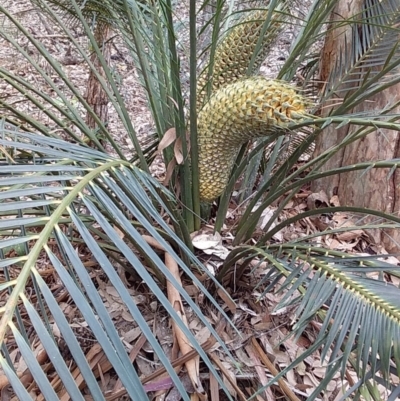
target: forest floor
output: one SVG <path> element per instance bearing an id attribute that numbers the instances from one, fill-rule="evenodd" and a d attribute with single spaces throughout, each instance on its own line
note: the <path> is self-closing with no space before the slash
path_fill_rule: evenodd
<path id="1" fill-rule="evenodd" d="M 290 331 L 294 317 L 294 310 L 287 309 L 274 312 L 282 296 L 269 293 L 258 303 L 259 291 L 249 291 L 264 275 L 261 264 L 252 272 L 244 276 L 231 295 L 236 303 L 232 303 L 221 294 L 219 300 L 223 309 L 231 314 L 233 323 L 241 330 L 240 338 L 230 325 L 219 326 L 219 333 L 241 366 L 240 373 L 228 357 L 219 352 L 219 368 L 225 371 L 224 381 L 234 397 L 238 397 L 238 388 L 249 397 L 258 383 L 266 384 L 272 376 L 270 372 L 259 368 L 267 361 L 274 360 L 274 365 L 281 370 L 286 367 L 312 344 L 318 334 L 319 324 L 314 322 L 297 340 L 285 340 L 285 346 L 280 345 Z M 61 64 L 80 92 L 85 93 L 89 72 L 82 58 L 74 52 L 66 36 L 33 7 L 29 0 L 14 1 L 11 7 L 34 36 L 44 44 L 49 51 Z M 128 51 L 122 45 L 117 35 L 112 42 L 112 67 L 121 83 L 120 89 L 132 122 L 138 136 L 144 141 L 148 135 L 155 132 L 145 93 L 139 82 L 137 72 Z M 113 319 L 127 350 L 135 361 L 140 375 L 145 376 L 154 373 L 154 360 L 143 336 L 112 285 L 104 280 L 100 270 L 93 266 L 92 273 L 96 278 L 100 294 Z M 210 238 L 211 229 L 198 233 L 199 257 L 210 270 L 217 270 L 223 261 L 223 255 L 230 250 L 233 237 L 230 231 L 240 211 L 233 203 L 224 229 L 214 245 Z M 168 353 L 172 352 L 172 334 L 168 319 L 161 313 L 157 299 L 143 287 L 136 287 L 126 279 L 127 284 L 156 336 L 164 339 L 163 345 Z M 325 374 L 325 366 L 317 352 L 285 376 L 285 381 L 299 399 L 305 399 L 318 385 Z M 386 253 L 383 249 L 374 246 L 362 230 L 316 237 L 315 241 L 328 249 L 343 250 L 357 254 Z M 311 234 L 323 226 L 340 227 L 347 224 L 348 217 L 341 212 L 318 219 L 310 218 L 292 225 L 274 236 L 274 240 L 278 242 Z M 46 91 L 48 86 L 36 73 L 30 64 L 7 45 L 0 45 L 1 66 L 24 78 Z M 294 28 L 284 33 L 261 68 L 261 74 L 274 79 L 285 59 L 296 32 Z M 313 194 L 305 187 L 302 196 L 295 199 L 282 211 L 281 219 L 289 218 L 316 204 L 339 204 L 340 200 L 336 198 L 329 199 L 324 193 Z M 19 106 L 21 111 L 39 120 L 45 125 L 51 123 L 45 112 L 21 101 L 21 96 L 15 93 L 8 83 L 0 81 L 0 96 Z M 107 362 L 101 359 L 102 384 L 107 400 L 124 399 L 124 389 L 112 370 L 106 370 Z M 133 155 L 134 149 L 115 112 L 110 109 L 109 130 L 125 155 Z M 349 368 L 343 381 L 337 373 L 324 395 L 323 400 L 335 401 L 340 398 L 340 390 L 354 384 L 357 376 Z M 73 326 L 86 346 L 88 359 L 101 353 L 84 321 L 74 321 Z M 202 327 L 196 319 L 195 314 L 187 310 L 189 325 L 199 342 L 208 337 L 209 332 Z M 162 179 L 165 173 L 165 167 L 161 158 L 157 158 L 151 169 L 156 178 Z M 282 396 L 278 385 L 258 398 L 277 401 Z M 21 46 L 26 46 L 26 50 L 43 68 L 47 68 L 46 62 L 37 56 L 31 44 L 21 41 Z M 198 302 L 201 308 L 201 295 L 193 284 L 186 280 L 184 287 Z M 212 324 L 217 325 L 221 318 L 213 309 L 204 311 Z M 72 316 L 74 307 L 67 295 L 59 301 Z M 293 8 L 300 15 L 305 15 L 310 4 L 308 0 Z M 188 25 L 188 9 L 183 1 L 179 18 Z M 173 389 L 165 399 L 170 401 L 180 399 Z M 264 350 L 252 344 L 251 339 L 256 334 Z M 275 209 L 267 209 L 262 217 L 264 221 L 271 215 Z M 86 39 L 77 32 L 76 38 L 84 47 Z M 186 387 L 190 388 L 188 377 L 184 375 L 182 379 Z M 202 241 L 210 242 L 206 253 Z M 61 81 L 59 89 L 69 93 Z M 390 257 L 391 262 L 400 263 L 397 259 Z"/>

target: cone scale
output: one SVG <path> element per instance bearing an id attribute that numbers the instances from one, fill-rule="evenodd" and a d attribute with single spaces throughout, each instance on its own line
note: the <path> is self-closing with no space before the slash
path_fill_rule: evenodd
<path id="1" fill-rule="evenodd" d="M 279 133 L 285 134 L 290 123 L 306 118 L 306 109 L 309 102 L 304 98 L 290 85 L 284 82 L 267 79 L 263 77 L 252 77 L 229 84 L 216 91 L 210 98 L 198 116 L 199 175 L 201 200 L 209 202 L 220 196 L 228 182 L 235 158 L 241 146 L 249 140 Z"/>

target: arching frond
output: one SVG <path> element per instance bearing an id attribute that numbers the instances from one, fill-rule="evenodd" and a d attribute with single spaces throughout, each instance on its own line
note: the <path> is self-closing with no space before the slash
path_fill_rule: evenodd
<path id="1" fill-rule="evenodd" d="M 321 358 L 326 364 L 326 379 L 321 382 L 321 387 L 315 390 L 308 400 L 314 400 L 319 394 L 320 389 L 327 384 L 336 371 L 340 370 L 343 378 L 350 360 L 360 378 L 381 376 L 387 384 L 392 370 L 400 365 L 400 356 L 397 349 L 400 338 L 400 288 L 384 280 L 384 274 L 398 271 L 398 266 L 379 260 L 377 256 L 367 258 L 353 257 L 340 252 L 321 249 L 300 243 L 296 245 L 286 244 L 260 248 L 248 246 L 238 247 L 222 268 L 221 274 L 225 275 L 232 265 L 240 260 L 247 266 L 252 259 L 265 264 L 268 273 L 260 284 L 260 290 L 265 283 L 260 300 L 266 294 L 276 290 L 284 296 L 276 307 L 276 311 L 291 306 L 296 307 L 293 331 L 298 337 L 316 317 L 322 321 L 318 328 L 315 344 L 323 348 Z M 308 355 L 302 355 L 289 367 L 292 368 Z M 379 273 L 379 279 L 369 277 L 373 273 Z M 238 274 L 243 270 L 235 267 Z"/>
<path id="2" fill-rule="evenodd" d="M 108 310 L 98 290 L 95 278 L 98 274 L 104 275 L 121 301 L 135 326 L 140 329 L 184 398 L 186 393 L 170 362 L 132 295 L 116 270 L 118 266 L 133 274 L 142 281 L 157 298 L 167 314 L 173 318 L 218 379 L 218 375 L 201 346 L 182 322 L 149 269 L 161 280 L 169 280 L 177 289 L 185 301 L 214 336 L 219 337 L 192 299 L 170 273 L 163 260 L 143 238 L 145 232 L 159 243 L 176 261 L 182 270 L 196 283 L 216 309 L 225 314 L 182 258 L 185 258 L 204 273 L 201 265 L 159 213 L 160 207 L 168 213 L 173 224 L 177 225 L 177 221 L 168 204 L 172 199 L 170 194 L 152 178 L 123 160 L 115 159 L 100 152 L 56 139 L 16 131 L 0 140 L 0 147 L 13 152 L 13 159 L 3 158 L 0 180 L 0 214 L 8 218 L 0 220 L 0 246 L 1 266 L 7 279 L 8 300 L 1 309 L 0 340 L 3 344 L 0 366 L 23 400 L 27 391 L 16 381 L 10 356 L 17 346 L 38 387 L 47 400 L 66 389 L 73 399 L 84 399 L 74 383 L 78 374 L 82 375 L 81 386 L 86 385 L 95 400 L 105 399 L 97 381 L 99 373 L 94 371 L 84 346 L 78 342 L 67 313 L 60 306 L 50 280 L 45 272 L 47 266 L 53 271 L 59 293 L 71 298 L 76 306 L 75 321 L 88 324 L 94 345 L 100 346 L 104 360 L 111 364 L 132 399 L 146 399 L 146 394 Z M 33 352 L 42 348 L 49 358 L 47 369 L 54 369 L 61 386 L 51 383 L 36 360 Z M 70 361 L 67 365 L 59 350 L 59 341 L 65 341 L 64 352 L 70 352 Z M 27 332 L 27 324 L 22 322 L 28 316 L 33 331 Z M 139 249 L 141 255 L 147 255 L 144 260 L 137 257 Z M 26 287 L 28 283 L 34 290 L 28 293 Z M 9 257 L 16 251 L 19 257 Z M 4 343 L 5 335 L 9 341 Z"/>
<path id="3" fill-rule="evenodd" d="M 398 28 L 400 20 L 400 7 L 397 1 L 392 0 L 378 1 L 367 0 L 363 3 L 361 12 L 355 15 L 351 21 L 343 21 L 345 29 L 343 34 L 348 36 L 346 48 L 342 48 L 341 57 L 337 59 L 328 79 L 323 99 L 335 97 L 342 98 L 344 93 L 350 91 L 352 95 L 358 102 L 376 92 L 379 87 L 381 88 L 392 85 L 398 81 L 398 75 L 400 60 L 400 52 L 398 44 L 400 40 Z"/>

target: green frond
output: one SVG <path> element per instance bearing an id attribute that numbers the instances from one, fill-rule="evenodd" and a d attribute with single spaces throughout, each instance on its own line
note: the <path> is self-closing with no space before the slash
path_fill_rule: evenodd
<path id="1" fill-rule="evenodd" d="M 16 75 L 5 67 L 1 68 L 0 75 L 12 88 L 13 95 L 22 97 L 19 102 L 10 102 L 10 99 L 0 99 L 1 115 L 10 118 L 15 122 L 48 136 L 59 137 L 59 131 L 65 133 L 74 141 L 82 143 L 89 141 L 99 149 L 105 151 L 97 135 L 104 137 L 121 159 L 126 158 L 107 126 L 108 122 L 101 120 L 87 100 L 81 88 L 76 83 L 65 67 L 53 54 L 47 43 L 39 38 L 35 38 L 22 22 L 7 8 L 0 6 L 0 12 L 5 23 L 12 25 L 34 50 L 31 54 L 19 42 L 12 33 L 1 30 L 0 35 L 4 41 L 10 45 L 15 55 L 16 62 L 27 62 L 39 79 L 40 83 L 34 82 L 27 78 Z M 101 48 L 105 44 L 97 42 L 89 22 L 85 19 L 75 1 L 69 5 L 75 11 L 90 44 L 91 50 L 82 45 L 57 13 L 44 1 L 40 1 L 46 16 L 52 18 L 57 29 L 68 38 L 72 52 L 82 58 L 85 67 L 94 74 L 112 109 L 114 109 L 118 123 L 122 125 L 122 130 L 134 145 L 136 155 L 139 159 L 143 170 L 147 170 L 148 166 L 125 103 L 121 94 L 120 87 L 114 73 L 103 56 Z M 120 27 L 123 35 L 128 36 L 128 21 L 119 19 L 116 14 L 115 21 L 124 22 L 124 28 Z M 85 114 L 93 119 L 97 125 L 96 131 L 89 126 L 85 120 Z M 127 5 L 125 1 L 120 1 L 116 11 L 123 14 Z M 28 115 L 25 108 L 18 107 L 21 102 L 28 104 L 32 112 Z M 42 113 L 48 120 L 48 125 L 44 124 L 38 116 Z M 53 78 L 54 74 L 60 79 L 59 83 L 55 83 Z M 96 56 L 96 64 L 91 57 L 92 51 Z M 107 5 L 112 8 L 111 3 L 103 3 Z M 132 6 L 132 12 L 138 9 Z"/>
<path id="2" fill-rule="evenodd" d="M 400 340 L 400 289 L 392 284 L 380 279 L 372 279 L 367 276 L 372 272 L 387 272 L 396 271 L 397 266 L 378 260 L 378 256 L 372 256 L 368 258 L 352 257 L 341 252 L 318 249 L 309 245 L 271 245 L 265 248 L 247 247 L 236 248 L 235 257 L 226 260 L 224 271 L 239 260 L 245 261 L 245 266 L 253 258 L 269 264 L 267 277 L 259 284 L 265 286 L 261 299 L 266 293 L 277 289 L 283 296 L 275 310 L 297 304 L 293 329 L 298 337 L 306 328 L 311 320 L 318 318 L 323 320 L 315 343 L 323 347 L 321 358 L 327 362 L 327 373 L 340 369 L 343 377 L 350 358 L 356 358 L 356 371 L 359 377 L 375 376 L 379 372 L 386 382 L 389 378 L 392 366 L 400 366 L 400 362 L 397 345 Z M 318 394 L 317 390 L 309 399 L 314 399 Z M 235 267 L 239 273 L 240 268 Z"/>
<path id="3" fill-rule="evenodd" d="M 400 39 L 398 28 L 400 20 L 400 7 L 397 1 L 391 0 L 378 2 L 367 0 L 363 5 L 361 12 L 348 21 L 343 22 L 345 29 L 343 34 L 348 36 L 346 48 L 340 52 L 341 57 L 337 59 L 328 79 L 328 84 L 322 99 L 342 98 L 344 93 L 350 92 L 353 98 L 358 98 L 357 102 L 369 96 L 379 88 L 396 83 L 400 64 L 400 52 L 398 44 Z"/>
<path id="4" fill-rule="evenodd" d="M 109 1 L 111 0 L 33 0 L 34 3 L 43 10 L 46 12 L 48 5 L 64 19 L 68 25 L 76 26 L 80 24 L 80 13 L 93 27 L 97 24 L 104 24 L 113 26 L 117 28 L 122 28 L 125 21 L 124 11 L 125 2 L 122 0 Z M 146 0 L 131 2 L 132 8 L 136 2 L 136 8 L 141 3 L 146 3 Z"/>
<path id="5" fill-rule="evenodd" d="M 399 366 L 398 344 L 400 336 L 400 290 L 389 283 L 366 277 L 372 272 L 396 272 L 397 266 L 379 260 L 377 256 L 366 257 L 350 256 L 343 253 L 305 245 L 282 244 L 261 248 L 243 246 L 236 249 L 225 263 L 222 272 L 234 265 L 239 278 L 243 267 L 236 265 L 240 261 L 245 268 L 252 259 L 270 263 L 267 273 L 259 286 L 265 288 L 261 296 L 276 289 L 284 295 L 276 310 L 291 305 L 297 305 L 296 315 L 298 320 L 294 325 L 295 332 L 300 335 L 310 321 L 318 317 L 323 321 L 313 347 L 300 356 L 289 366 L 273 379 L 274 382 L 296 366 L 318 348 L 323 348 L 321 357 L 326 359 L 327 367 L 326 376 L 308 399 L 313 401 L 329 382 L 340 368 L 343 376 L 349 362 L 361 379 L 357 386 L 348 391 L 348 395 L 357 390 L 362 391 L 363 384 L 370 386 L 369 379 L 382 375 L 381 384 L 387 383 L 389 372 L 394 373 L 393 366 Z"/>
<path id="6" fill-rule="evenodd" d="M 304 20 L 299 18 L 295 21 L 295 25 L 301 27 L 291 46 L 289 56 L 280 70 L 277 78 L 289 81 L 293 80 L 296 74 L 301 67 L 304 67 L 305 62 L 311 58 L 315 57 L 315 44 L 325 37 L 324 24 L 328 21 L 332 11 L 339 1 L 335 0 L 314 0 L 312 3 Z"/>
<path id="7" fill-rule="evenodd" d="M 0 146 L 29 154 L 30 158 L 21 160 L 17 151 L 7 173 L 3 167 L 0 183 L 3 188 L 0 199 L 0 214 L 8 213 L 8 219 L 0 219 L 0 253 L 3 270 L 9 275 L 17 262 L 20 267 L 15 280 L 10 280 L 8 302 L 1 308 L 0 337 L 6 357 L 0 359 L 0 363 L 9 380 L 13 380 L 9 356 L 14 342 L 3 343 L 5 336 L 13 336 L 42 393 L 49 399 L 54 396 L 52 386 L 32 355 L 29 345 L 33 339 L 26 337 L 25 324 L 13 325 L 21 314 L 28 313 L 32 325 L 48 355 L 52 355 L 52 365 L 68 391 L 76 391 L 70 369 L 60 355 L 51 333 L 50 322 L 55 322 L 73 357 L 74 366 L 78 366 L 94 399 L 103 399 L 97 382 L 64 312 L 60 307 L 49 285 L 42 277 L 38 260 L 44 260 L 53 267 L 59 281 L 78 307 L 77 318 L 84 319 L 118 375 L 131 398 L 145 399 L 146 394 L 106 307 L 84 262 L 76 250 L 81 246 L 111 283 L 135 323 L 146 337 L 183 397 L 187 397 L 182 384 L 128 289 L 117 273 L 115 263 L 138 276 L 183 331 L 223 387 L 222 382 L 202 348 L 179 318 L 154 277 L 171 281 L 194 312 L 214 336 L 218 336 L 198 307 L 171 274 L 160 257 L 141 236 L 144 232 L 153 237 L 176 261 L 182 269 L 221 313 L 228 318 L 183 259 L 187 259 L 197 269 L 204 273 L 204 268 L 158 212 L 161 208 L 168 213 L 171 221 L 176 223 L 176 217 L 164 199 L 174 199 L 158 182 L 128 162 L 110 157 L 103 153 L 56 139 L 16 131 L 0 140 Z M 21 258 L 3 258 L 6 254 L 20 246 Z M 34 292 L 28 296 L 24 295 L 27 283 L 33 284 Z M 33 303 L 35 299 L 40 300 L 39 314 Z M 137 250 L 145 256 L 145 260 L 138 259 Z M 30 217 L 34 208 L 36 217 Z"/>

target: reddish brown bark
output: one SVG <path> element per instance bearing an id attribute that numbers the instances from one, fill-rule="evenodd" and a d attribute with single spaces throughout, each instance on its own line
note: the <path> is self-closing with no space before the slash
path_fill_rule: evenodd
<path id="1" fill-rule="evenodd" d="M 312 189 L 316 192 L 323 190 L 330 196 L 337 194 L 342 205 L 364 207 L 378 210 L 399 216 L 400 204 L 400 180 L 399 173 L 390 174 L 390 169 L 374 169 L 367 171 L 358 171 L 329 177 L 315 182 Z M 400 142 L 398 132 L 391 130 L 380 130 L 371 133 L 362 139 L 347 146 L 330 159 L 322 169 L 324 171 L 361 162 L 382 160 L 400 157 Z M 330 31 L 327 36 L 321 57 L 320 79 L 325 82 L 329 79 L 331 71 L 340 58 L 340 53 L 350 49 L 352 45 L 350 31 L 350 25 Z M 350 132 L 354 132 L 357 128 L 347 125 L 338 129 L 334 125 L 327 127 L 317 141 L 315 154 L 318 155 L 338 143 Z M 400 84 L 387 89 L 365 102 L 357 106 L 352 112 L 370 111 L 382 109 L 397 98 L 400 91 Z M 375 229 L 368 233 L 376 244 L 381 244 L 390 252 L 400 252 L 400 230 L 381 230 Z M 346 19 L 360 12 L 365 0 L 340 0 L 337 5 L 332 15 L 332 20 Z M 340 96 L 344 97 L 346 88 L 342 86 Z M 329 107 L 323 109 L 323 114 L 328 115 Z M 400 107 L 391 112 L 400 114 Z M 377 218 L 371 218 L 367 221 L 373 221 Z"/>

